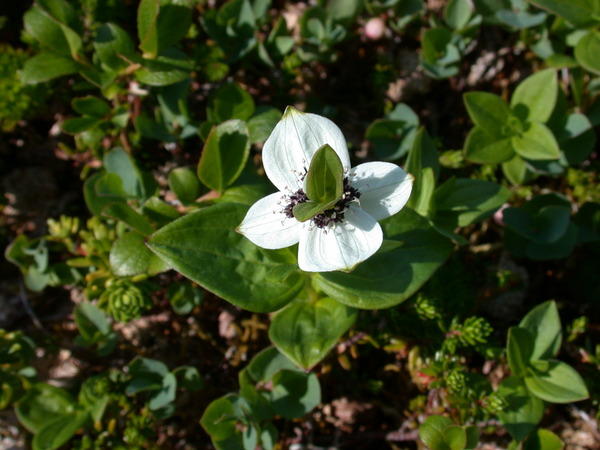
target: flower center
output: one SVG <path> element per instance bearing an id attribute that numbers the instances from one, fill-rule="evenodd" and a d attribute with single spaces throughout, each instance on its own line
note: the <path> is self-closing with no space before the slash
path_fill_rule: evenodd
<path id="1" fill-rule="evenodd" d="M 346 209 L 352 201 L 359 199 L 361 194 L 357 189 L 351 186 L 347 177 L 344 177 L 344 191 L 340 200 L 336 203 L 334 207 L 323 212 L 313 217 L 311 221 L 317 228 L 324 228 L 334 223 L 339 223 L 343 221 Z M 308 202 L 309 200 L 305 192 L 300 189 L 289 196 L 287 205 L 284 207 L 283 212 L 288 218 L 294 218 L 293 209 L 297 204 Z"/>

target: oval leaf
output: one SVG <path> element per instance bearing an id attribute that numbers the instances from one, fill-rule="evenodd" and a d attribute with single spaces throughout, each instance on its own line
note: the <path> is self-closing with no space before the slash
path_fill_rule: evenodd
<path id="1" fill-rule="evenodd" d="M 277 313 L 272 320 L 269 330 L 269 336 L 271 340 L 280 351 L 299 366 L 305 369 L 309 369 L 321 361 L 344 333 L 350 328 L 356 317 L 356 310 L 329 298 L 323 298 L 315 301 L 296 300 Z"/>
<path id="2" fill-rule="evenodd" d="M 221 193 L 239 177 L 248 158 L 250 149 L 250 142 L 248 129 L 245 123 L 239 120 L 230 120 L 217 126 L 212 129 L 206 141 L 197 169 L 198 176 L 205 185 Z"/>
<path id="3" fill-rule="evenodd" d="M 256 312 L 268 312 L 277 310 L 293 299 L 303 285 L 304 277 L 298 269 L 294 254 L 290 249 L 274 250 L 265 250 L 256 246 L 234 231 L 244 217 L 247 207 L 243 205 L 231 203 L 222 203 L 200 210 L 178 219 L 156 232 L 148 242 L 149 248 L 179 272 L 219 296 L 242 308 Z"/>
<path id="4" fill-rule="evenodd" d="M 377 309 L 386 308 L 400 303 L 408 298 L 428 280 L 449 255 L 452 249 L 452 245 L 449 240 L 441 235 L 430 225 L 428 221 L 407 207 L 382 223 L 386 237 L 382 247 L 375 255 L 360 265 L 351 273 L 337 272 L 319 273 L 314 275 L 313 282 L 328 295 L 344 304 L 361 309 Z"/>

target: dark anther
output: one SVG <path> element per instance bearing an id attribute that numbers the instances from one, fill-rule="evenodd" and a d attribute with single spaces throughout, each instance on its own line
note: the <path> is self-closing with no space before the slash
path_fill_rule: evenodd
<path id="1" fill-rule="evenodd" d="M 339 223 L 343 221 L 346 208 L 348 207 L 351 202 L 359 198 L 360 198 L 360 192 L 349 184 L 348 178 L 344 178 L 344 192 L 341 199 L 336 204 L 334 207 L 319 214 L 312 218 L 312 222 L 316 227 L 321 228 L 327 227 L 330 223 Z M 308 197 L 301 188 L 289 197 L 289 202 L 283 211 L 287 218 L 293 218 L 293 208 L 298 204 L 308 201 Z"/>

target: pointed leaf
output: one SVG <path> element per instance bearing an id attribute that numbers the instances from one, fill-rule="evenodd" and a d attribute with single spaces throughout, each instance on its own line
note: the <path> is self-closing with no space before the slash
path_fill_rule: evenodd
<path id="1" fill-rule="evenodd" d="M 512 115 L 511 111 L 507 104 L 498 96 L 485 92 L 471 92 L 464 94 L 463 99 L 469 115 L 472 121 L 486 132 L 495 134 L 507 124 Z"/>
<path id="2" fill-rule="evenodd" d="M 217 295 L 242 308 L 257 312 L 275 311 L 285 305 L 294 297 L 304 284 L 304 278 L 297 268 L 296 258 L 290 248 L 275 251 L 261 249 L 234 231 L 243 219 L 248 208 L 244 205 L 229 203 L 221 203 L 189 214 L 162 228 L 153 235 L 148 243 L 149 248 L 172 266 L 176 270 Z"/>
<path id="3" fill-rule="evenodd" d="M 343 193 L 343 185 L 344 171 L 341 160 L 335 151 L 326 143 L 313 155 L 305 181 L 306 194 L 310 200 L 321 203 L 328 203 L 335 202 L 340 199 Z"/>
<path id="4" fill-rule="evenodd" d="M 337 203 L 337 199 L 333 201 L 328 203 L 322 203 L 309 201 L 295 205 L 293 209 L 293 214 L 296 219 L 301 222 L 304 222 L 325 211 L 332 208 Z"/>
<path id="5" fill-rule="evenodd" d="M 43 52 L 36 55 L 25 62 L 21 75 L 22 82 L 28 84 L 35 84 L 45 82 L 58 77 L 75 73 L 79 70 L 79 64 L 67 57 L 49 53 Z"/>
<path id="6" fill-rule="evenodd" d="M 549 119 L 556 104 L 558 92 L 558 82 L 556 70 L 552 69 L 546 69 L 529 76 L 518 85 L 511 99 L 511 108 L 522 120 L 531 121 L 545 122 Z"/>
<path id="7" fill-rule="evenodd" d="M 340 302 L 356 308 L 369 309 L 386 308 L 400 303 L 412 295 L 437 269 L 447 258 L 452 248 L 450 241 L 438 233 L 427 221 L 412 210 L 405 207 L 401 212 L 381 222 L 386 239 L 378 252 L 350 273 L 338 272 L 318 273 L 313 276 L 313 283 L 331 297 Z"/>
<path id="8" fill-rule="evenodd" d="M 543 400 L 553 403 L 569 403 L 586 399 L 590 396 L 582 378 L 572 367 L 565 363 L 554 360 L 548 361 L 535 361 L 533 364 L 534 369 L 525 378 L 525 382 L 531 393 Z"/>
<path id="9" fill-rule="evenodd" d="M 501 133 L 489 134 L 480 127 L 476 126 L 468 133 L 464 146 L 464 150 L 466 159 L 481 164 L 496 164 L 508 161 L 514 156 L 514 151 L 512 143 L 510 138 L 501 136 Z"/>
<path id="10" fill-rule="evenodd" d="M 199 179 L 207 186 L 221 193 L 238 178 L 242 171 L 248 158 L 250 149 L 250 140 L 246 124 L 240 120 L 230 120 L 212 128 L 207 139 L 198 165 L 197 172 Z"/>
<path id="11" fill-rule="evenodd" d="M 595 23 L 600 22 L 600 4 L 595 0 L 529 0 L 530 2 L 539 7 L 547 10 L 567 20 L 577 27 L 584 27 Z"/>
<path id="12" fill-rule="evenodd" d="M 499 417 L 502 423 L 514 439 L 520 441 L 526 438 L 541 420 L 544 412 L 544 402 L 540 399 L 532 395 L 527 389 L 522 379 L 512 376 L 502 381 L 497 391 L 500 396 L 505 399 L 508 405 L 499 413 Z"/>
<path id="13" fill-rule="evenodd" d="M 111 249 L 109 257 L 111 268 L 114 274 L 118 276 L 133 276 L 143 274 L 153 275 L 165 271 L 169 268 L 165 262 L 152 252 L 148 248 L 145 244 L 145 240 L 142 234 L 133 231 L 124 234 L 118 239 L 114 243 Z"/>
<path id="14" fill-rule="evenodd" d="M 160 6 L 159 0 L 141 0 L 138 7 L 137 16 L 138 37 L 140 42 L 139 46 L 146 56 L 153 59 L 158 53 L 158 41 L 157 22 Z"/>
<path id="15" fill-rule="evenodd" d="M 579 40 L 575 48 L 575 55 L 577 62 L 587 70 L 596 75 L 600 75 L 600 62 L 597 55 L 600 54 L 600 33 L 596 30 L 591 30 Z"/>
<path id="16" fill-rule="evenodd" d="M 531 357 L 533 352 L 534 338 L 532 334 L 526 329 L 518 327 L 510 327 L 508 334 L 507 350 L 508 362 L 511 370 L 514 375 L 521 377 L 525 376 L 530 365 Z"/>
<path id="17" fill-rule="evenodd" d="M 277 313 L 272 320 L 269 330 L 269 336 L 271 340 L 280 351 L 302 368 L 308 370 L 322 360 L 353 323 L 357 315 L 355 310 L 329 298 L 322 298 L 316 301 L 296 300 Z"/>
<path id="18" fill-rule="evenodd" d="M 512 136 L 512 143 L 517 154 L 526 159 L 537 160 L 552 160 L 560 158 L 561 154 L 558 144 L 553 134 L 544 124 L 537 122 L 532 122 L 524 132 L 517 136 Z"/>

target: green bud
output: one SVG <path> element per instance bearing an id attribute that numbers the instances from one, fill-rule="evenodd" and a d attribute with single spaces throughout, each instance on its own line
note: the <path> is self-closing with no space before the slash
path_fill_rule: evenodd
<path id="1" fill-rule="evenodd" d="M 116 321 L 126 322 L 141 317 L 142 313 L 152 307 L 152 302 L 144 290 L 139 287 L 128 280 L 119 280 L 107 283 L 108 285 L 100 297 L 99 306 L 107 310 L 113 317 Z"/>

